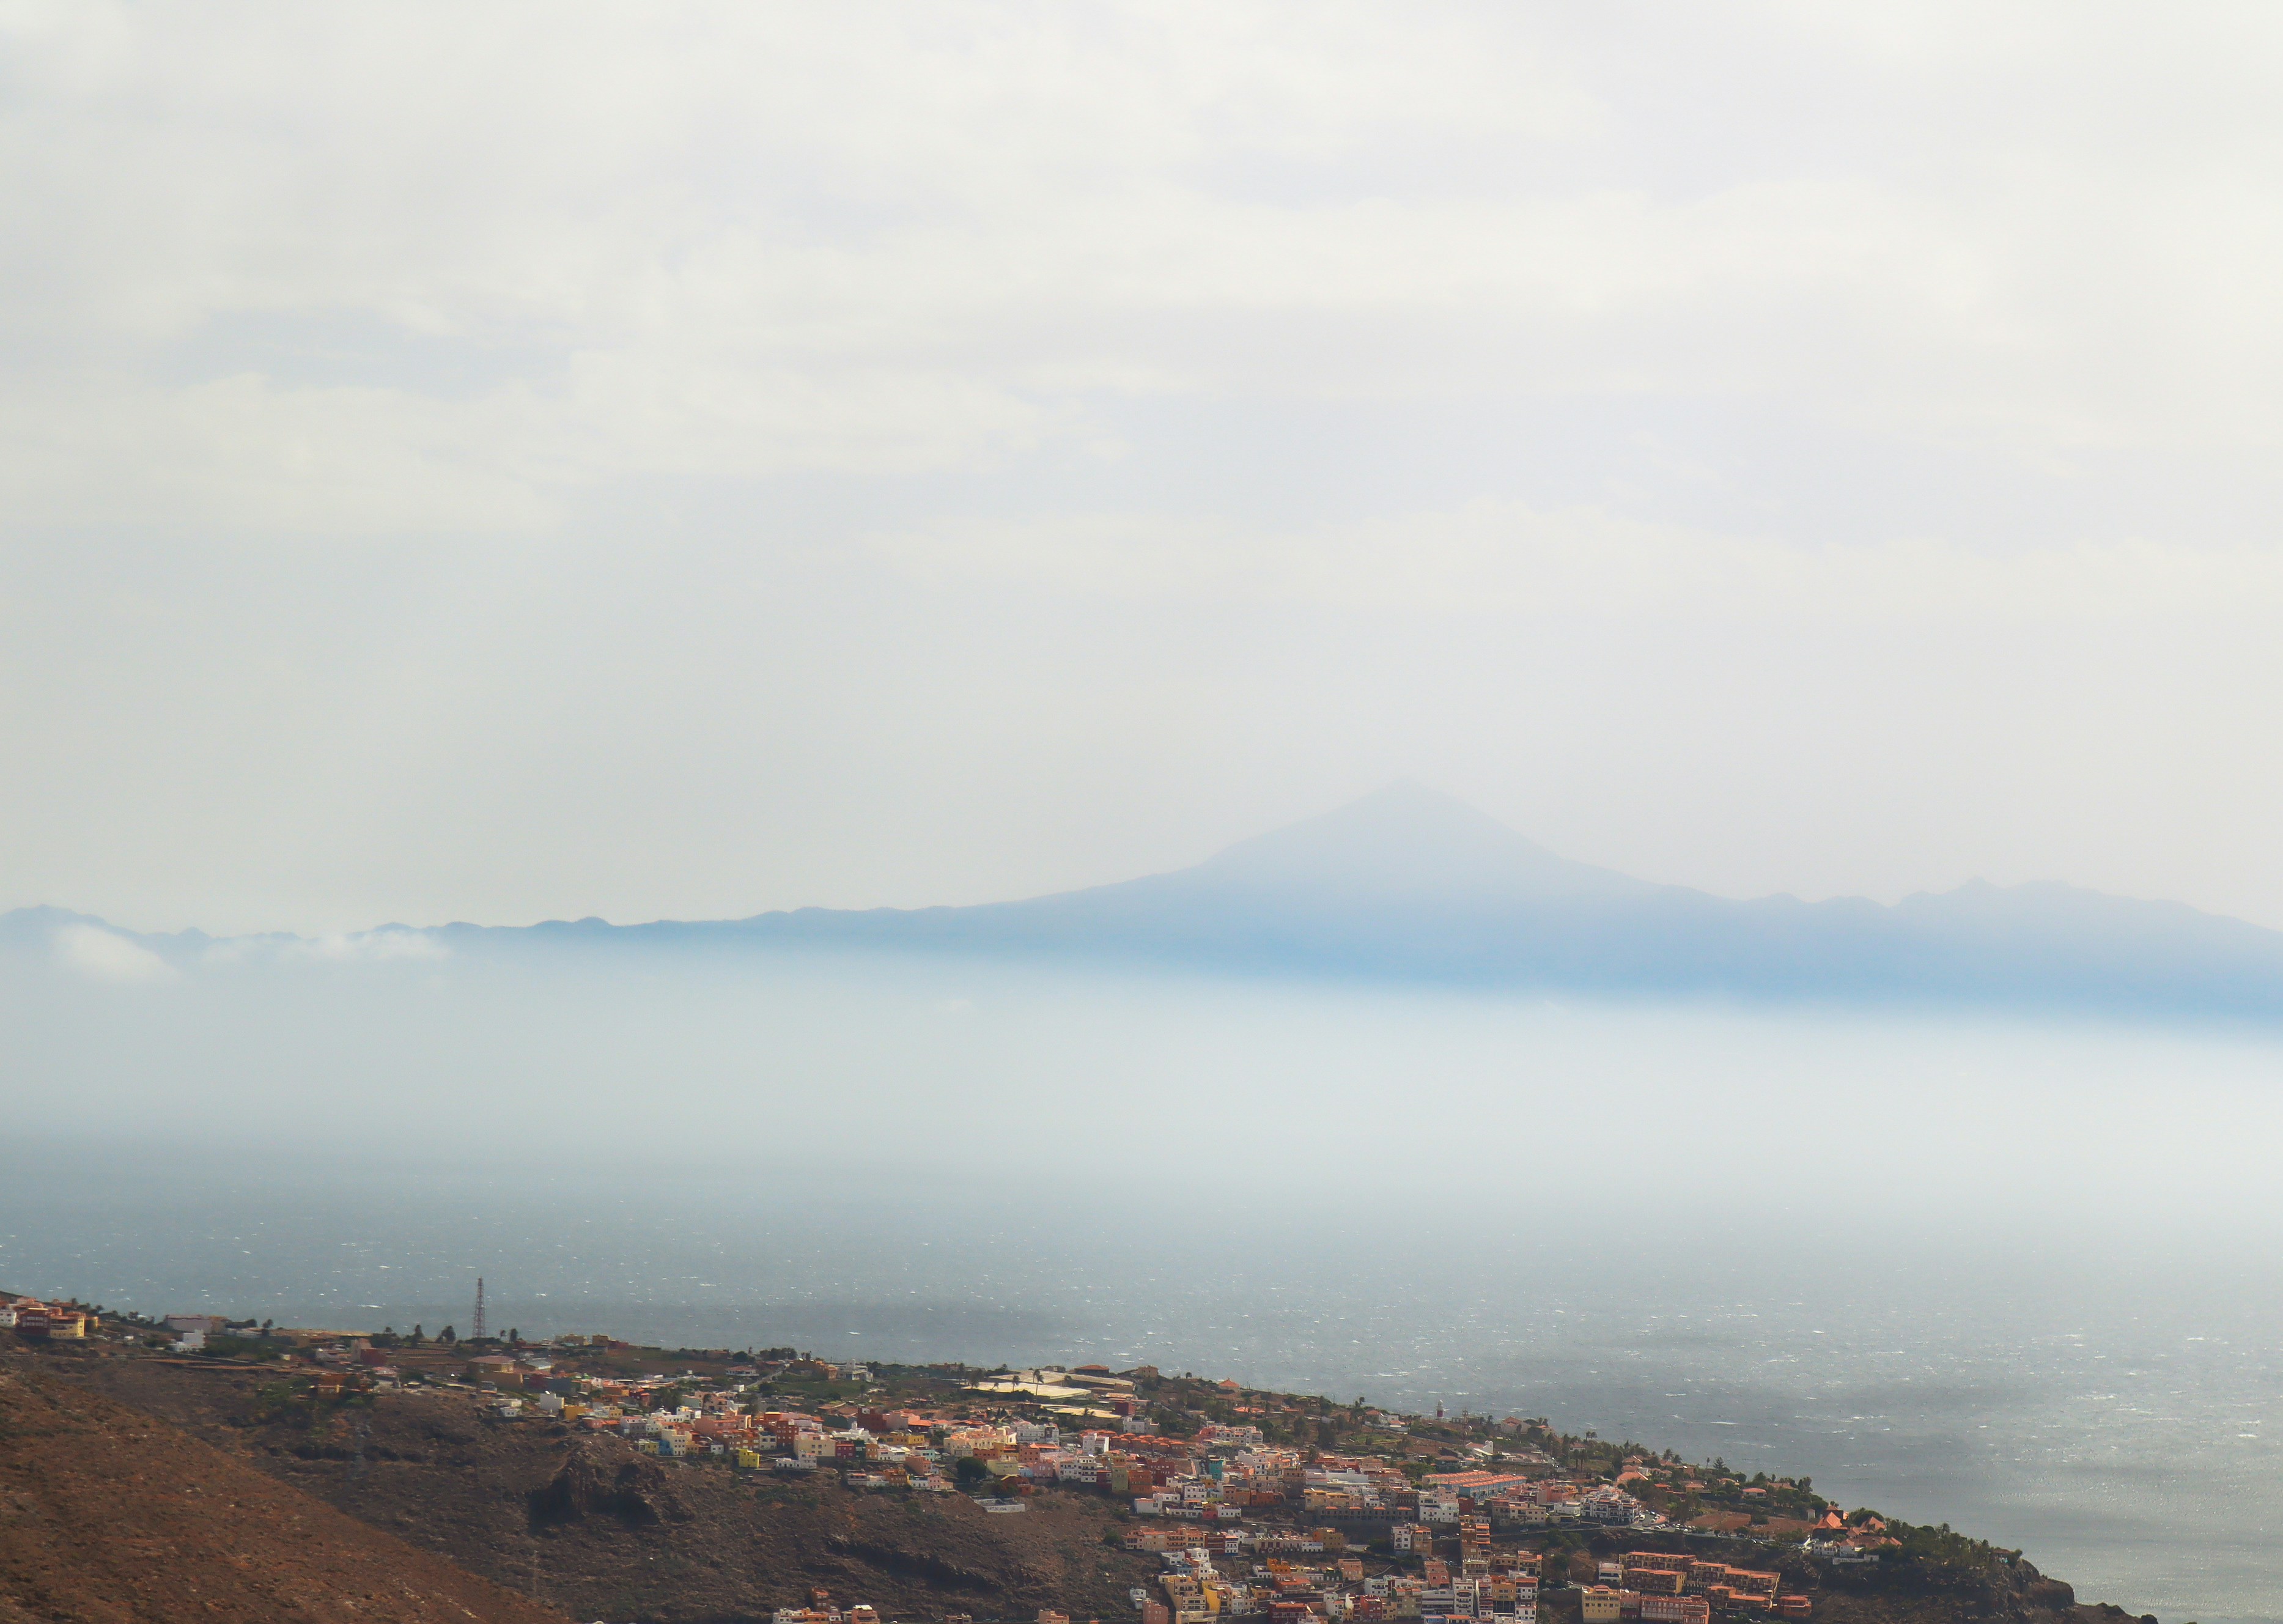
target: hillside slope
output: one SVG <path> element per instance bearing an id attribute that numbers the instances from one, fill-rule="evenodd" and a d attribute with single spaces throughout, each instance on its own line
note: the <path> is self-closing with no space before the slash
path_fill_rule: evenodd
<path id="1" fill-rule="evenodd" d="M 873 1495 L 844 1489 L 834 1477 L 740 1484 L 723 1471 L 657 1461 L 618 1438 L 538 1424 L 497 1425 L 466 1394 L 383 1394 L 368 1409 L 315 1410 L 264 1396 L 276 1379 L 253 1371 L 199 1370 L 137 1360 L 79 1361 L 79 1378 L 215 1440 L 282 1481 L 461 1565 L 566 1606 L 580 1619 L 650 1620 L 664 1624 L 755 1624 L 822 1587 L 842 1605 L 869 1601 L 888 1619 L 930 1620 L 952 1612 L 1021 1619 L 1054 1605 L 1079 1617 L 1131 1617 L 1128 1588 L 1154 1580 L 1159 1563 L 1103 1543 L 1115 1525 L 1107 1502 L 1094 1498 L 1049 1496 L 1022 1515 L 993 1516 L 962 1496 Z"/>
<path id="2" fill-rule="evenodd" d="M 565 1614 L 529 1602 L 437 1556 L 365 1525 L 164 1421 L 42 1371 L 31 1360 L 0 1360 L 0 1624 L 175 1624 L 180 1620 L 277 1620 L 288 1624 L 565 1624 Z"/>
<path id="3" fill-rule="evenodd" d="M 589 1617 L 653 1624 L 766 1624 L 775 1609 L 826 1589 L 840 1607 L 868 1601 L 887 1620 L 1024 1620 L 1045 1607 L 1111 1621 L 1132 1617 L 1128 1589 L 1153 1583 L 1159 1563 L 1118 1547 L 1133 1523 L 1112 1499 L 1084 1491 L 1042 1491 L 1019 1514 L 993 1515 L 963 1496 L 852 1490 L 827 1471 L 797 1480 L 655 1458 L 612 1436 L 535 1421 L 501 1422 L 469 1392 L 380 1394 L 371 1404 L 316 1400 L 273 1371 L 55 1353 L 45 1361 L 59 1375 L 167 1415 L 265 1472 L 457 1564 Z M 1735 1554 L 1783 1573 L 1785 1589 L 1811 1597 L 1812 1624 L 2137 1624 L 2116 1607 L 2078 1604 L 2071 1589 L 2015 1558 L 1961 1539 L 1956 1562 L 1907 1561 L 1850 1571 L 1813 1560 L 1796 1547 L 1744 1544 Z M 1620 1529 L 1551 1534 L 1576 1582 L 1592 1582 L 1597 1560 L 1643 1541 L 1663 1549 L 1671 1538 Z M 1540 1624 L 1578 1624 L 1579 1593 L 1555 1588 L 1541 1596 Z M 5 1613 L 0 1619 L 206 1617 L 188 1610 L 173 1613 Z"/>

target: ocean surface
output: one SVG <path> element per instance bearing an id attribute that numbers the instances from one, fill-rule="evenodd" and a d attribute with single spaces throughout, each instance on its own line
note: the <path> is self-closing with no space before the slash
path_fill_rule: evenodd
<path id="1" fill-rule="evenodd" d="M 600 1331 L 676 1347 L 775 1346 L 884 1360 L 1135 1362 L 1406 1408 L 1516 1412 L 1734 1465 L 1808 1475 L 1824 1495 L 2018 1547 L 2081 1595 L 2177 1622 L 2283 1624 L 2283 1313 L 2274 1181 L 2283 1047 L 2270 1036 L 1739 1010 L 1597 1010 L 1359 990 L 1079 981 L 939 965 L 747 970 L 696 989 L 678 977 L 593 996 L 530 982 L 324 984 L 281 1003 L 191 989 L 0 990 L 14 1058 L 0 1167 L 0 1285 L 156 1311 L 209 1310 L 360 1329 L 468 1327 L 479 1274 L 496 1330 Z"/>

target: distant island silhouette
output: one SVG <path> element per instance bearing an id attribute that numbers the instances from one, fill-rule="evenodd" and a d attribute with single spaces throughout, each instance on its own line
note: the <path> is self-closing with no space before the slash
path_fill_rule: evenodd
<path id="1" fill-rule="evenodd" d="M 585 947 L 682 953 L 753 949 L 970 955 L 1179 968 L 1219 974 L 1349 979 L 1611 996 L 1710 996 L 1757 1000 L 1960 1005 L 2268 1022 L 2283 1017 L 2283 933 L 2172 902 L 2122 898 L 2051 881 L 2001 887 L 1982 880 L 1889 904 L 1852 897 L 1812 902 L 1781 894 L 1741 901 L 1642 880 L 1559 856 L 1456 799 L 1404 782 L 1335 810 L 1241 842 L 1188 869 L 1032 899 L 965 906 L 845 910 L 808 907 L 735 920 L 615 925 L 594 918 L 514 927 L 450 924 L 421 933 L 454 952 L 491 955 Z M 21 941 L 96 920 L 44 907 L 0 916 L 0 933 Z M 130 939 L 169 959 L 204 950 L 213 939 L 195 932 Z"/>

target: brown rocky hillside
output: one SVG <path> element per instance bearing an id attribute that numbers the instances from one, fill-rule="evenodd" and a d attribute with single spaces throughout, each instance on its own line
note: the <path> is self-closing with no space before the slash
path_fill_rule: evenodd
<path id="1" fill-rule="evenodd" d="M 503 1423 L 467 1392 L 384 1393 L 367 1402 L 318 1399 L 277 1371 L 55 1348 L 0 1369 L 40 1368 L 43 1414 L 73 1411 L 105 1464 L 83 1500 L 58 1507 L 33 1557 L 101 1597 L 118 1547 L 121 1575 L 173 1573 L 156 1551 L 167 1536 L 143 1529 L 168 1481 L 196 1481 L 210 1512 L 227 1467 L 232 1501 L 300 1508 L 301 1523 L 264 1508 L 253 1556 L 181 1570 L 199 1588 L 190 1606 L 34 1611 L 0 1612 L 0 1624 L 31 1620 L 542 1618 L 547 1615 L 487 1585 L 495 1612 L 471 1602 L 464 1613 L 330 1610 L 283 1581 L 261 1593 L 262 1607 L 201 1609 L 210 1589 L 268 1564 L 287 1574 L 304 1533 L 342 1528 L 316 1500 L 396 1538 L 367 1535 L 386 1561 L 323 1572 L 361 1575 L 376 1596 L 390 1562 L 403 1561 L 407 1591 L 475 1573 L 587 1619 L 621 1624 L 766 1624 L 774 1610 L 825 1589 L 840 1605 L 869 1602 L 887 1620 L 1027 1620 L 1043 1606 L 1118 1624 L 1134 1619 L 1127 1591 L 1153 1582 L 1159 1563 L 1119 1548 L 1126 1524 L 1104 1496 L 1044 1492 L 1021 1514 L 992 1515 L 964 1496 L 852 1491 L 827 1472 L 794 1479 L 651 1457 L 619 1439 L 533 1418 Z M 1876 1568 L 1847 1575 L 1764 1546 L 1757 1554 L 1812 1601 L 1811 1624 L 2144 1624 L 2113 1608 L 2078 1605 L 2069 1587 L 2020 1562 L 1987 1573 Z M 201 1477 L 168 1452 L 193 1441 L 134 1411 L 154 1411 L 213 1446 Z M 1577 1624 L 1578 1592 L 1557 1589 L 1544 1596 L 1540 1624 Z M 74 1525 L 91 1531 L 85 1552 L 56 1535 Z M 69 1457 L 81 1447 L 60 1434 L 43 1449 Z M 1597 1536 L 1596 1553 L 1611 1554 L 1617 1541 Z"/>
<path id="2" fill-rule="evenodd" d="M 1093 1496 L 1042 1495 L 1023 1514 L 991 1515 L 963 1496 L 872 1494 L 845 1489 L 830 1472 L 802 1479 L 736 1477 L 718 1466 L 658 1461 L 617 1438 L 531 1420 L 501 1424 L 466 1394 L 386 1394 L 352 1408 L 282 1400 L 279 1378 L 264 1372 L 84 1357 L 68 1362 L 75 1380 L 174 1419 L 278 1480 L 469 1569 L 566 1608 L 579 1619 L 669 1624 L 765 1624 L 778 1605 L 805 1604 L 813 1588 L 827 1589 L 839 1605 L 868 1601 L 887 1619 L 933 1620 L 955 1611 L 984 1619 L 1026 1619 L 1049 1605 L 1082 1619 L 1131 1620 L 1130 1587 L 1153 1583 L 1161 1564 L 1118 1547 L 1119 1526 L 1108 1502 Z"/>
<path id="3" fill-rule="evenodd" d="M 158 1418 L 50 1375 L 36 1361 L 0 1359 L 0 1624 L 175 1624 L 183 1620 L 310 1624 L 565 1624 L 565 1614 L 525 1600 L 441 1558 L 351 1518 L 256 1467 Z"/>

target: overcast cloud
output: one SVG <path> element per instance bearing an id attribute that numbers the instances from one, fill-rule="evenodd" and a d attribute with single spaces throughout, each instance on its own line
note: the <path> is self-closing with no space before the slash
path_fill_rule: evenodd
<path id="1" fill-rule="evenodd" d="M 1571 855 L 1726 892 L 1866 893 L 2054 877 L 2283 922 L 2277 740 L 2283 736 L 2283 550 L 2274 526 L 2283 433 L 2283 20 L 2270 8 L 1905 5 L 227 5 L 0 3 L 0 904 L 55 902 L 137 925 L 357 931 L 387 920 L 734 915 L 775 905 L 971 901 L 1128 876 L 1410 774 L 1456 792 Z"/>

